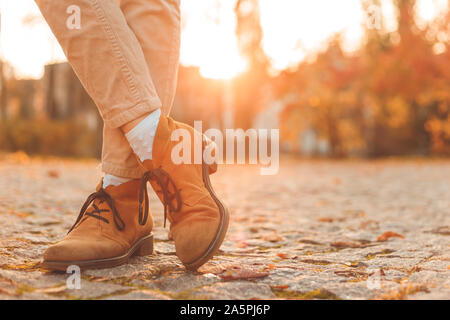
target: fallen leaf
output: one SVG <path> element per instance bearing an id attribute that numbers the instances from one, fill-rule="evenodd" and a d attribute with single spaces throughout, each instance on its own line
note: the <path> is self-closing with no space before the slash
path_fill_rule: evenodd
<path id="1" fill-rule="evenodd" d="M 431 233 L 443 235 L 450 235 L 450 227 L 448 226 L 443 226 L 434 229 L 430 231 L 424 231 L 427 233 Z"/>
<path id="2" fill-rule="evenodd" d="M 239 242 L 237 243 L 237 247 L 243 249 L 241 248 L 245 248 L 247 247 L 247 243 L 244 241 Z"/>
<path id="3" fill-rule="evenodd" d="M 270 234 L 265 236 L 264 236 L 261 238 L 265 241 L 272 242 L 278 242 L 284 239 L 280 236 L 275 234 Z"/>
<path id="4" fill-rule="evenodd" d="M 345 213 L 351 215 L 355 218 L 362 218 L 366 216 L 365 212 L 362 210 L 346 210 Z"/>
<path id="5" fill-rule="evenodd" d="M 356 268 L 365 267 L 369 266 L 367 264 L 359 261 L 353 261 L 355 262 L 345 263 L 343 264 L 347 266 L 347 267 Z"/>
<path id="6" fill-rule="evenodd" d="M 378 225 L 379 223 L 377 221 L 373 220 L 369 220 L 361 222 L 360 227 L 362 228 L 360 229 L 364 229 L 368 226 L 372 224 Z"/>
<path id="7" fill-rule="evenodd" d="M 333 218 L 329 217 L 319 217 L 318 220 L 320 222 L 331 223 L 335 220 Z"/>
<path id="8" fill-rule="evenodd" d="M 89 279 L 89 281 L 94 282 L 101 282 L 110 281 L 114 279 L 115 278 L 109 277 L 99 277 L 91 276 Z"/>
<path id="9" fill-rule="evenodd" d="M 262 223 L 267 222 L 267 218 L 262 216 L 261 216 L 254 218 L 252 221 L 252 222 L 257 223 Z"/>
<path id="10" fill-rule="evenodd" d="M 227 280 L 241 280 L 252 279 L 263 278 L 269 276 L 269 273 L 264 271 L 259 271 L 254 269 L 243 267 L 234 267 L 234 268 L 227 270 L 223 273 L 218 276 L 222 278 L 222 279 Z"/>
<path id="11" fill-rule="evenodd" d="M 210 273 L 216 275 L 218 275 L 224 272 L 229 268 L 235 265 L 234 263 L 225 263 L 216 265 L 207 263 L 201 267 L 200 267 L 198 271 L 201 273 Z"/>
<path id="12" fill-rule="evenodd" d="M 321 245 L 321 243 L 313 240 L 307 239 L 301 239 L 296 242 L 306 244 L 317 245 Z"/>
<path id="13" fill-rule="evenodd" d="M 291 255 L 287 253 L 277 253 L 277 256 L 281 258 L 282 259 L 290 259 L 291 257 Z"/>
<path id="14" fill-rule="evenodd" d="M 32 215 L 35 213 L 29 212 L 21 212 L 10 210 L 9 209 L 8 214 L 10 214 L 15 215 L 19 217 L 20 218 L 27 218 L 27 217 Z"/>
<path id="15" fill-rule="evenodd" d="M 273 287 L 271 288 L 278 289 L 285 289 L 289 288 L 289 285 L 274 285 L 270 287 Z"/>
<path id="16" fill-rule="evenodd" d="M 59 178 L 60 175 L 58 171 L 54 170 L 49 170 L 47 173 L 48 176 L 52 178 Z"/>
<path id="17" fill-rule="evenodd" d="M 389 238 L 396 237 L 400 238 L 405 239 L 404 236 L 395 232 L 389 231 L 387 231 L 377 238 L 378 241 L 385 241 L 389 239 Z"/>
<path id="18" fill-rule="evenodd" d="M 325 260 L 306 259 L 302 259 L 304 260 L 301 260 L 301 262 L 306 263 L 318 265 L 328 265 L 332 263 L 332 262 Z"/>
<path id="19" fill-rule="evenodd" d="M 335 242 L 331 243 L 331 246 L 337 248 L 360 248 L 361 246 L 360 244 L 352 242 L 336 241 L 338 242 Z"/>
<path id="20" fill-rule="evenodd" d="M 337 270 L 333 272 L 338 276 L 349 277 L 360 278 L 364 278 L 370 276 L 370 275 L 365 272 L 353 270 Z"/>
<path id="21" fill-rule="evenodd" d="M 57 293 L 65 291 L 67 289 L 66 285 L 59 285 L 61 286 L 51 287 L 49 288 L 35 289 L 34 292 L 43 293 Z"/>

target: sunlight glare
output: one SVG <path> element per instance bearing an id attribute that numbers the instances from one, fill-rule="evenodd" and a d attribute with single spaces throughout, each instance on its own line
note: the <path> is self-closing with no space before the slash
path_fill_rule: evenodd
<path id="1" fill-rule="evenodd" d="M 0 10 L 2 14 L 0 41 L 1 45 L 1 54 L 2 58 L 11 63 L 18 78 L 40 78 L 43 74 L 43 66 L 51 62 L 56 62 L 65 61 L 65 56 L 46 23 L 45 24 L 41 18 L 39 10 L 33 0 L 10 1 L 4 0 L 0 0 Z M 28 25 L 23 23 L 25 18 L 30 15 L 37 17 Z"/>
<path id="2" fill-rule="evenodd" d="M 181 48 L 181 55 L 180 59 L 182 64 L 198 66 L 203 77 L 216 79 L 229 79 L 235 76 L 244 70 L 246 66 L 244 59 L 240 56 L 234 31 L 236 26 L 236 20 L 233 9 L 235 4 L 235 0 L 225 2 L 223 1 L 219 2 L 207 0 L 196 1 L 196 5 L 192 5 L 192 2 L 182 2 L 181 7 L 183 14 L 183 26 Z"/>
<path id="3" fill-rule="evenodd" d="M 261 21 L 264 34 L 262 46 L 272 63 L 273 70 L 281 70 L 295 66 L 308 55 L 324 47 L 332 35 L 341 32 L 343 36 L 343 46 L 346 51 L 356 50 L 363 35 L 363 26 L 365 19 L 360 0 L 337 1 L 333 0 L 317 0 L 313 1 L 299 0 L 260 0 L 260 9 Z M 246 69 L 246 60 L 240 55 L 235 34 L 236 22 L 234 11 L 236 0 L 198 0 L 181 2 L 182 16 L 182 27 L 180 61 L 182 65 L 199 67 L 202 76 L 215 79 L 230 79 Z M 63 52 L 43 19 L 39 19 L 40 13 L 33 0 L 22 0 L 18 1 L 0 0 L 0 10 L 2 14 L 0 41 L 0 56 L 12 65 L 18 77 L 38 78 L 42 76 L 44 65 L 51 62 L 66 61 Z M 417 15 L 422 24 L 433 20 L 444 10 L 448 10 L 448 0 L 417 0 Z M 383 28 L 388 32 L 396 30 L 395 12 L 391 1 L 381 1 L 384 20 Z M 27 25 L 22 22 L 29 14 L 39 17 Z"/>

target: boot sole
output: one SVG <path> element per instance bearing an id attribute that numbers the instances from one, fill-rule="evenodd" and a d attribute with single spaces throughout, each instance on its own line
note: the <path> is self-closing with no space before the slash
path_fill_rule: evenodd
<path id="1" fill-rule="evenodd" d="M 197 259 L 193 262 L 189 263 L 184 263 L 186 269 L 191 271 L 195 271 L 201 266 L 211 259 L 214 255 L 219 249 L 224 239 L 228 229 L 229 223 L 229 216 L 230 218 L 229 210 L 224 203 L 220 201 L 212 187 L 209 175 L 210 173 L 214 173 L 217 169 L 217 167 L 212 167 L 202 162 L 202 169 L 203 181 L 205 185 L 211 196 L 216 203 L 219 209 L 220 213 L 220 221 L 218 230 L 215 237 L 205 252 Z"/>
<path id="2" fill-rule="evenodd" d="M 94 269 L 98 269 L 115 267 L 123 264 L 127 263 L 132 256 L 145 256 L 153 254 L 153 233 L 147 236 L 140 239 L 123 255 L 117 257 L 102 259 L 87 260 L 75 261 L 43 261 L 42 267 L 53 270 L 60 271 L 66 271 L 69 266 L 74 265 L 78 266 L 81 270 Z"/>

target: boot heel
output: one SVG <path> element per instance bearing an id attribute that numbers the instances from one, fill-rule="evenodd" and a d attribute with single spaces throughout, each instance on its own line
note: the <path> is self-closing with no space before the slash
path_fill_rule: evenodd
<path id="1" fill-rule="evenodd" d="M 145 256 L 153 254 L 153 236 L 148 237 L 150 238 L 145 239 L 138 249 L 136 250 L 135 255 L 138 256 Z"/>

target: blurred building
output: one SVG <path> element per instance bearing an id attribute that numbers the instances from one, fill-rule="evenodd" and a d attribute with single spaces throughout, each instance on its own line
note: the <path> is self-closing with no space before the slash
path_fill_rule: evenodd
<path id="1" fill-rule="evenodd" d="M 5 121 L 21 123 L 25 128 L 27 121 L 32 124 L 42 123 L 47 126 L 52 123 L 59 123 L 63 126 L 69 123 L 75 127 L 85 132 L 84 135 L 90 136 L 89 143 L 80 154 L 66 154 L 70 155 L 99 156 L 101 151 L 102 131 L 102 122 L 94 103 L 85 90 L 68 63 L 58 63 L 45 66 L 44 76 L 40 79 L 16 79 L 13 74 L 8 74 L 8 65 L 2 64 L 1 105 L 1 119 Z M 12 133 L 12 137 L 18 135 Z M 10 125 L 10 129 L 3 130 L 12 130 Z"/>

